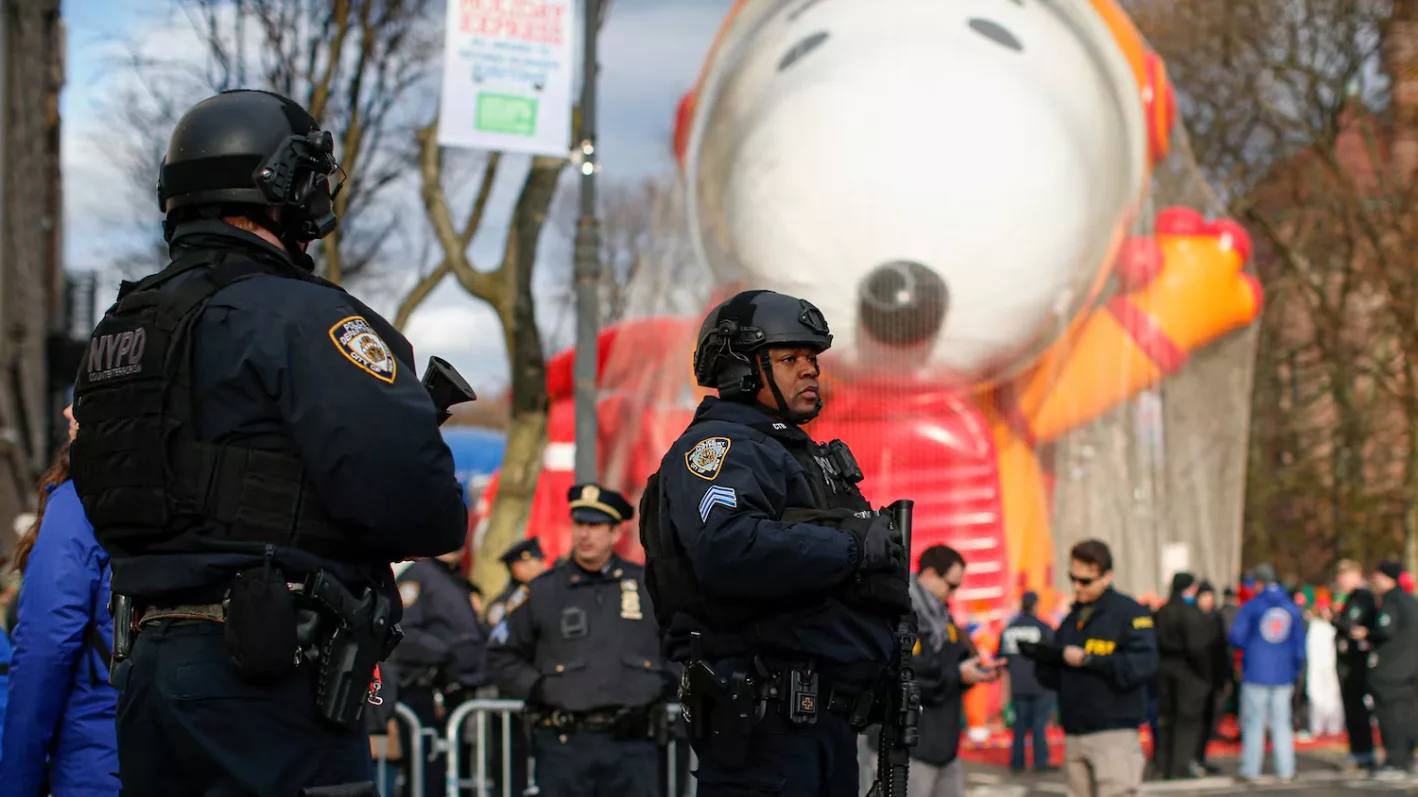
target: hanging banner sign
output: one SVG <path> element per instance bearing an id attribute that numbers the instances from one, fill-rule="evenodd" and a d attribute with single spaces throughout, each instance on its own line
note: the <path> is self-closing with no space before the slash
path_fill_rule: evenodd
<path id="1" fill-rule="evenodd" d="M 576 21 L 575 0 L 448 0 L 438 143 L 442 146 L 565 157 L 571 146 Z"/>

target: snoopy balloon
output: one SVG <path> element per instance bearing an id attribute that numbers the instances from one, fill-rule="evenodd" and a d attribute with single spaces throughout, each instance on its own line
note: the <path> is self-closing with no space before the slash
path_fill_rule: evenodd
<path id="1" fill-rule="evenodd" d="M 1242 271 L 1250 244 L 1240 226 L 1185 208 L 1151 209 L 1154 170 L 1174 149 L 1175 102 L 1163 65 L 1112 0 L 741 0 L 724 22 L 696 86 L 679 107 L 675 144 L 684 173 L 696 252 L 725 289 L 766 288 L 808 298 L 825 312 L 835 341 L 824 361 L 826 410 L 810 429 L 816 438 L 848 441 L 866 475 L 863 490 L 878 506 L 903 496 L 916 500 L 914 553 L 940 542 L 957 548 L 970 560 L 959 608 L 1002 616 L 1025 588 L 1045 590 L 1052 582 L 1051 481 L 1040 453 L 1051 442 L 1184 367 L 1189 353 L 1253 322 L 1262 304 L 1258 284 Z M 687 364 L 700 317 L 626 321 L 606 330 L 601 343 L 601 480 L 634 496 L 687 422 L 698 394 Z M 569 351 L 551 361 L 549 448 L 530 523 L 551 556 L 566 549 L 566 507 L 574 432 Z"/>

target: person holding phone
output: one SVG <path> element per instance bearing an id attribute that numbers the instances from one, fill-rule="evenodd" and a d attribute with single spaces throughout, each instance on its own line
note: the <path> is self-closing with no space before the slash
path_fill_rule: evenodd
<path id="1" fill-rule="evenodd" d="M 965 562 L 960 553 L 942 544 L 925 549 L 918 558 L 918 572 L 912 581 L 910 590 L 913 606 L 919 621 L 920 637 L 911 662 L 921 693 L 922 710 L 919 722 L 919 741 L 911 751 L 911 771 L 908 787 L 910 797 L 964 797 L 965 783 L 959 752 L 964 695 L 974 684 L 999 681 L 1008 659 L 991 660 L 980 655 L 964 630 L 955 624 L 948 605 L 964 579 Z"/>

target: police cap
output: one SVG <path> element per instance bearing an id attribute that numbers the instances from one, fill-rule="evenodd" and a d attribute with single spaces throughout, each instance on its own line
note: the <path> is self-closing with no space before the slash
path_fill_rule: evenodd
<path id="1" fill-rule="evenodd" d="M 509 547 L 500 558 L 501 562 L 509 566 L 519 561 L 525 561 L 535 559 L 546 559 L 540 545 L 539 538 L 533 537 L 521 541 Z"/>
<path id="2" fill-rule="evenodd" d="M 572 518 L 575 522 L 593 524 L 609 523 L 616 524 L 629 520 L 633 514 L 633 507 L 621 494 L 595 484 L 580 484 L 572 487 L 568 496 Z"/>

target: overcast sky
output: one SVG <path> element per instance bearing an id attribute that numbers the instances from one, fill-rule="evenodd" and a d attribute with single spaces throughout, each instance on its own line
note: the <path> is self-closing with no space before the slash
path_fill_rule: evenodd
<path id="1" fill-rule="evenodd" d="M 112 123 L 102 111 L 105 98 L 115 95 L 115 81 L 131 78 L 114 69 L 113 55 L 120 42 L 173 55 L 199 51 L 186 23 L 173 13 L 174 0 L 63 0 L 62 10 L 68 30 L 68 76 L 62 99 L 66 226 L 66 266 L 75 271 L 105 266 L 111 250 L 134 238 L 133 213 L 114 210 L 114 202 L 136 202 L 143 213 L 151 206 L 154 226 L 160 222 L 152 196 L 136 197 L 130 180 L 111 163 Z M 603 181 L 634 180 L 673 172 L 670 143 L 675 105 L 689 86 L 731 0 L 614 0 L 602 41 L 600 149 Z M 500 333 L 492 313 L 448 282 L 414 316 L 407 331 L 421 358 L 435 353 L 452 361 L 481 390 L 505 383 L 507 370 Z M 510 170 L 493 197 L 502 197 L 502 212 L 491 212 L 472 254 L 479 262 L 494 262 L 519 176 Z M 542 262 L 571 259 L 571 245 L 562 235 L 548 234 L 543 238 Z M 392 314 L 395 290 L 355 290 L 377 310 Z M 390 198 L 409 208 L 410 229 L 423 229 L 426 221 L 412 196 Z M 546 333 L 569 328 L 571 321 L 542 313 Z M 574 178 L 568 173 L 565 191 L 574 191 Z"/>

